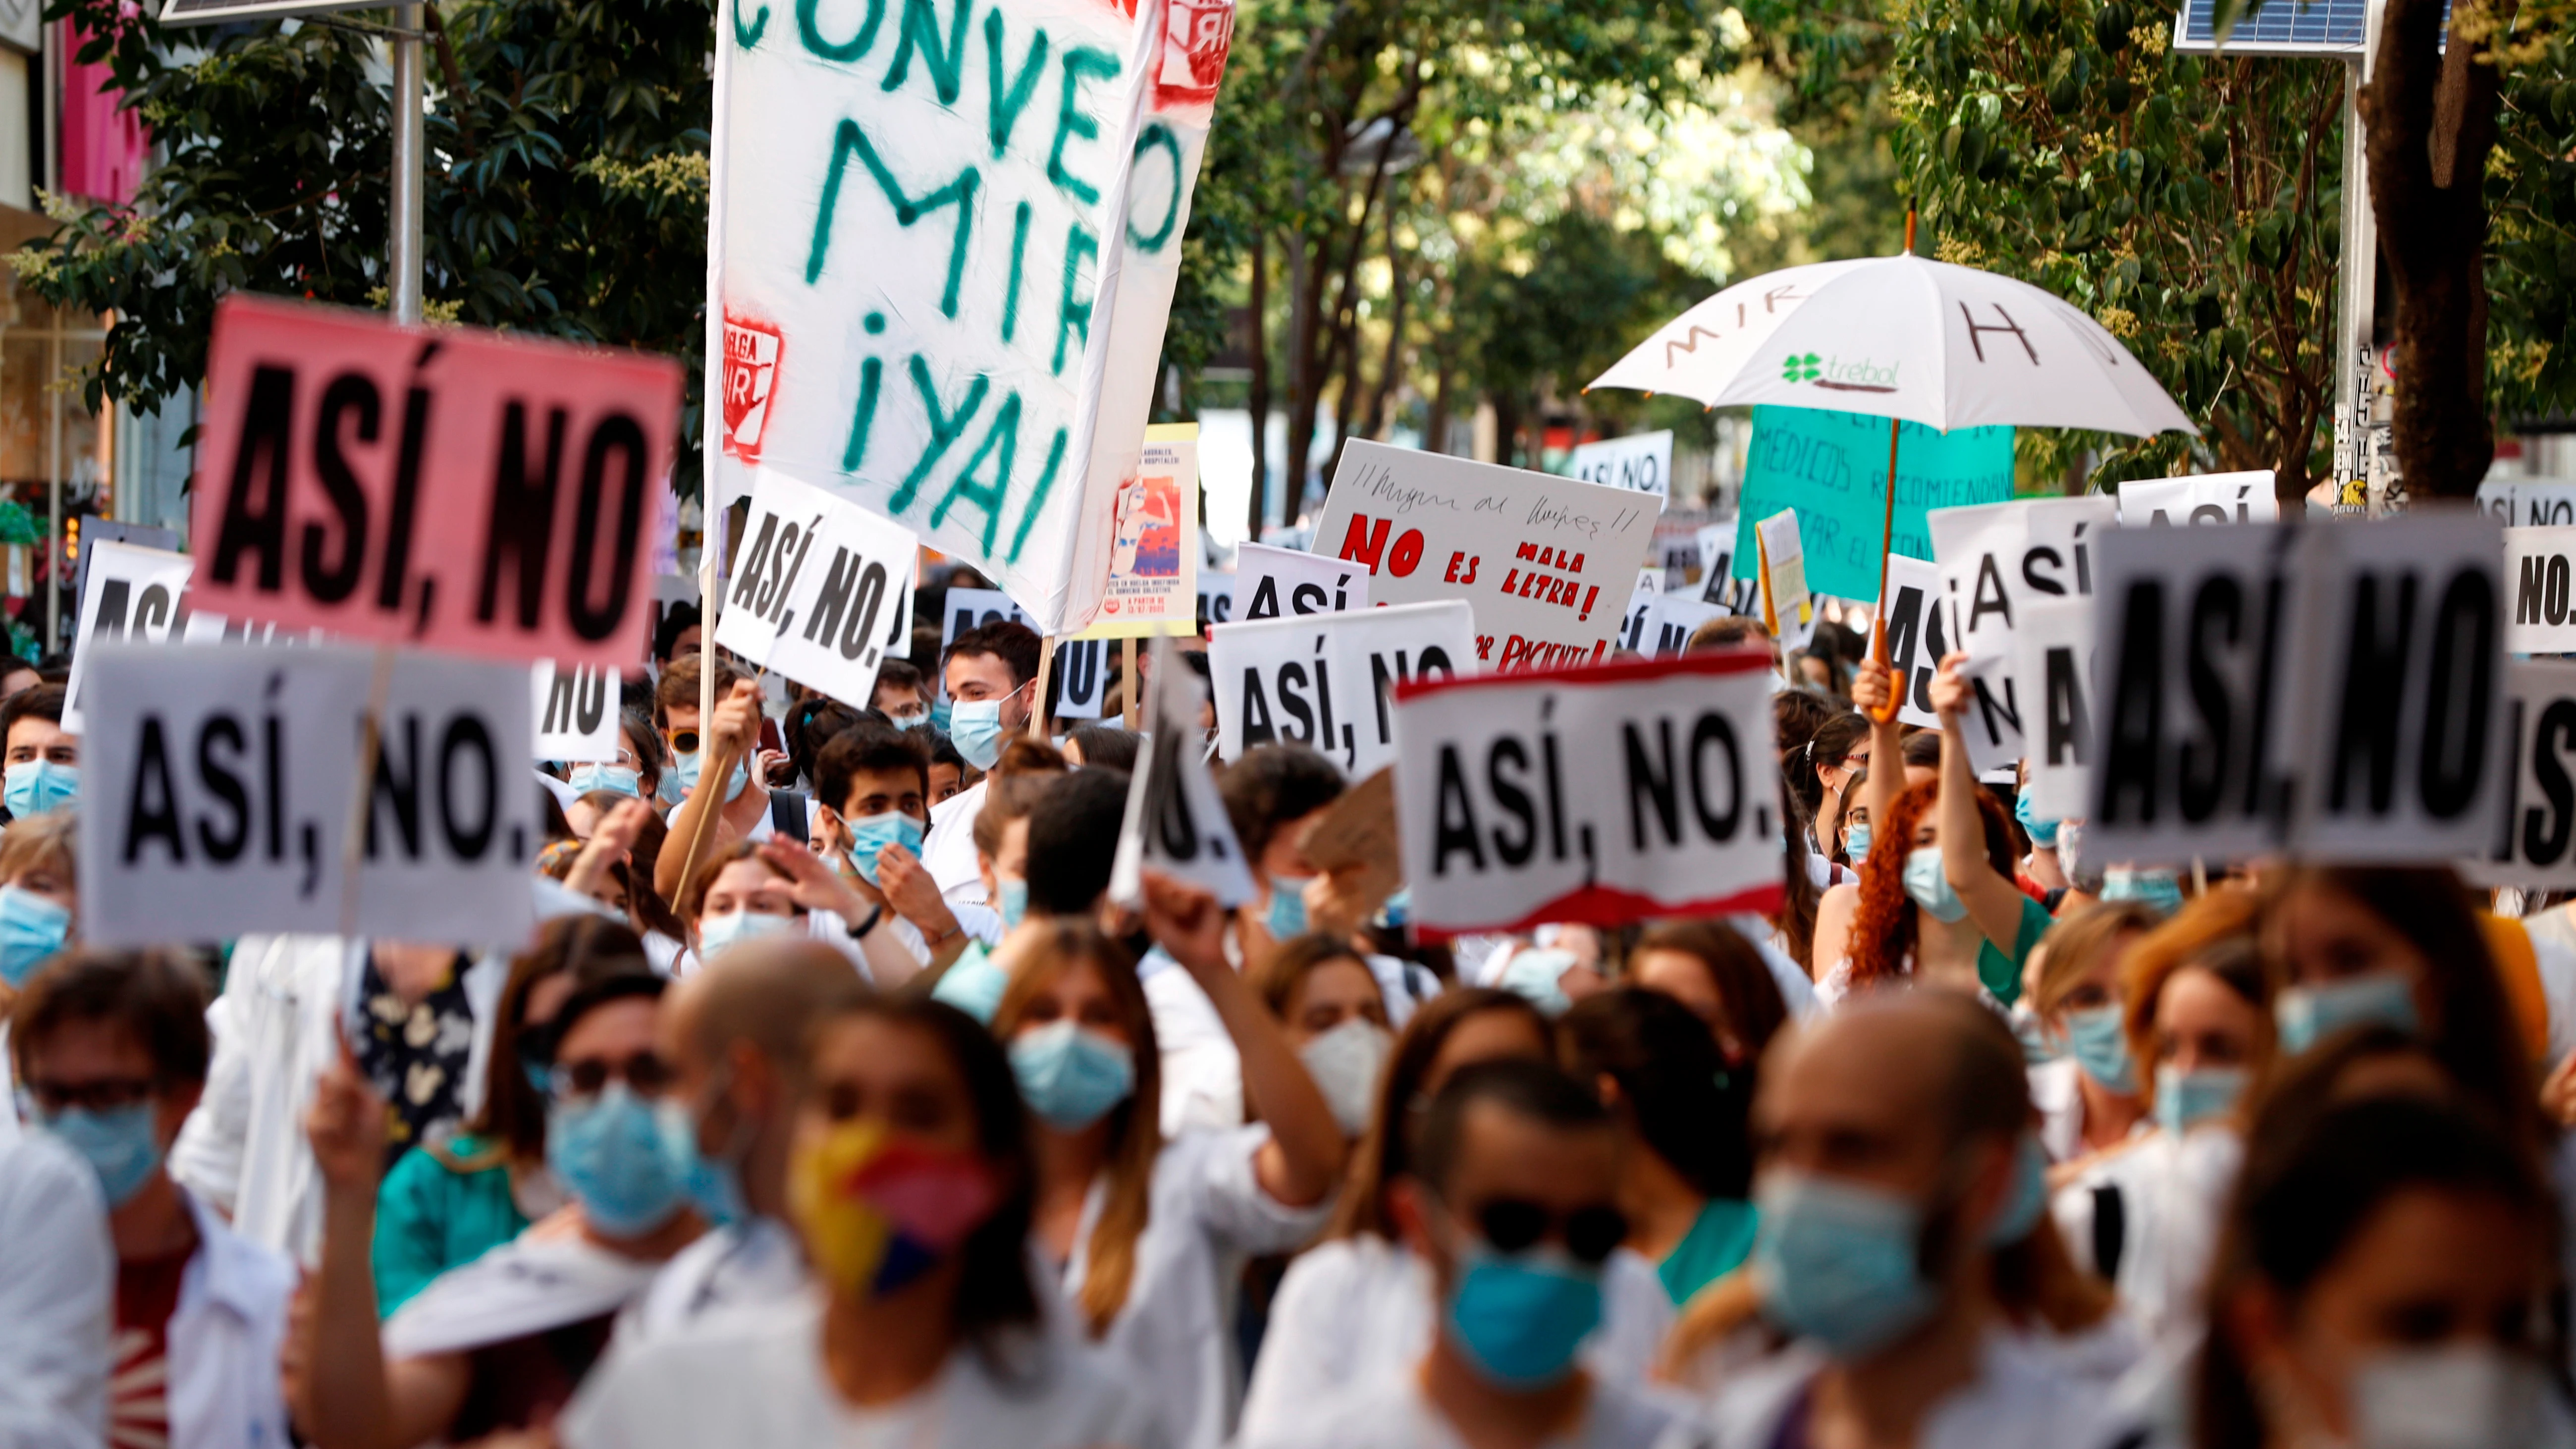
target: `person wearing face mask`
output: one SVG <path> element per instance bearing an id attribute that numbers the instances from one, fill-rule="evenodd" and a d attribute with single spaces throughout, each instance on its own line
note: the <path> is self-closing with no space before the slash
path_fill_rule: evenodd
<path id="1" fill-rule="evenodd" d="M 2554 1206 L 2527 1153 L 2480 1114 L 2456 1103 L 2399 1096 L 2347 1100 L 2284 1132 L 2258 1119 L 2210 1287 L 2211 1327 L 2191 1389 L 2186 1432 L 2194 1449 L 2293 1449 L 2318 1444 L 2374 1449 L 2478 1449 L 2505 1445 L 2555 1449 L 2576 1442 L 2576 1428 L 2537 1329 L 2547 1322 Z"/>
<path id="2" fill-rule="evenodd" d="M 340 1449 L 404 1449 L 543 1424 L 562 1408 L 604 1350 L 616 1315 L 706 1223 L 687 1190 L 699 1173 L 687 1108 L 670 1095 L 672 1070 L 655 1045 L 663 978 L 631 957 L 626 967 L 578 986 L 557 1014 L 546 1137 L 548 1165 L 573 1202 L 508 1243 L 437 1279 L 379 1327 L 369 1257 L 376 1207 L 374 1163 L 382 1156 L 384 1107 L 346 1053 L 318 1087 L 308 1129 L 326 1197 L 320 1260 L 287 1364 L 287 1396 L 303 1438 Z"/>
<path id="3" fill-rule="evenodd" d="M 2139 1070 L 2128 1048 L 2123 967 L 2129 951 L 2155 923 L 2156 916 L 2136 903 L 2102 903 L 2061 917 L 2042 939 L 2028 1012 L 2042 1042 L 2054 1054 L 2029 1069 L 2030 1089 L 2042 1118 L 2040 1139 L 2053 1163 L 2067 1163 L 2122 1145 L 2147 1121 Z"/>
<path id="4" fill-rule="evenodd" d="M 871 694 L 871 707 L 884 715 L 895 728 L 925 735 L 931 729 L 932 692 L 921 671 L 908 660 L 889 659 L 882 662 Z"/>
<path id="5" fill-rule="evenodd" d="M 759 844 L 781 836 L 801 846 L 812 837 L 811 822 L 799 796 L 797 808 L 773 811 L 773 793 L 766 779 L 770 766 L 784 761 L 783 753 L 758 749 L 763 719 L 761 690 L 756 682 L 721 669 L 714 717 L 701 729 L 696 720 L 695 693 L 675 700 L 675 680 L 696 689 L 696 669 L 684 663 L 665 676 L 656 698 L 669 722 L 664 730 L 675 762 L 662 787 L 667 798 L 677 792 L 678 800 L 667 819 L 673 846 L 657 860 L 655 887 L 667 894 L 678 893 L 695 843 L 697 860 L 737 842 Z M 721 783 L 702 774 L 710 761 L 731 760 Z"/>
<path id="6" fill-rule="evenodd" d="M 1792 1013 L 1781 965 L 1755 947 L 1740 931 L 1715 920 L 1680 920 L 1650 925 L 1627 955 L 1626 983 L 1674 998 L 1701 1020 L 1717 1043 L 1727 1069 L 1750 1068 Z"/>
<path id="7" fill-rule="evenodd" d="M 1042 648 L 1040 637 L 1022 623 L 999 621 L 964 632 L 949 646 L 941 669 L 951 707 L 947 733 L 966 765 L 978 771 L 991 771 L 1000 763 L 1005 745 L 1015 736 L 1026 732 Z M 988 905 L 973 851 L 972 825 L 983 804 L 987 782 L 980 781 L 934 807 L 922 859 L 951 904 Z"/>
<path id="8" fill-rule="evenodd" d="M 0 775 L 0 802 L 11 820 L 28 818 L 74 804 L 78 800 L 80 740 L 61 727 L 66 693 L 62 685 L 43 684 L 10 697 L 0 705 L 0 749 L 5 752 L 5 775 Z"/>
<path id="9" fill-rule="evenodd" d="M 654 730 L 649 719 L 632 711 L 620 713 L 616 753 L 613 761 L 574 763 L 568 773 L 568 784 L 581 796 L 604 791 L 627 797 L 650 800 L 658 798 L 665 758 L 661 736 Z"/>
<path id="10" fill-rule="evenodd" d="M 757 846 L 741 841 L 702 864 L 678 904 L 690 924 L 695 958 L 681 962 L 680 976 L 699 970 L 742 942 L 771 937 L 811 938 L 834 946 L 879 984 L 892 986 L 909 980 L 919 971 L 919 957 L 889 929 L 880 929 L 888 914 L 816 854 L 804 847 L 773 841 Z"/>
<path id="11" fill-rule="evenodd" d="M 1394 1186 L 1394 1205 L 1407 1247 L 1430 1271 L 1431 1340 L 1418 1359 L 1245 1440 L 1248 1449 L 1405 1449 L 1421 1445 L 1541 1442 L 1566 1449 L 1680 1449 L 1707 1441 L 1672 1405 L 1595 1377 L 1581 1363 L 1580 1346 L 1604 1315 L 1606 1264 L 1630 1229 L 1617 1204 L 1617 1133 L 1599 1100 L 1550 1064 L 1506 1060 L 1467 1066 L 1451 1077 L 1424 1112 L 1412 1172 Z"/>
<path id="12" fill-rule="evenodd" d="M 995 781 L 973 826 L 978 863 L 992 907 L 957 907 L 961 920 L 967 922 L 970 940 L 932 985 L 931 995 L 984 1023 L 991 1020 L 1009 976 L 1005 943 L 1016 937 L 1025 940 L 1024 925 L 1032 918 L 1027 870 L 1030 814 L 1061 774 L 1017 774 Z"/>
<path id="13" fill-rule="evenodd" d="M 1399 1036 L 1324 1240 L 1296 1257 L 1282 1280 L 1244 1404 L 1241 1433 L 1252 1444 L 1308 1424 L 1317 1405 L 1341 1401 L 1417 1366 L 1433 1342 L 1438 1309 L 1430 1265 L 1406 1239 L 1394 1203 L 1394 1185 L 1414 1174 L 1414 1141 L 1425 1107 L 1457 1073 L 1477 1063 L 1511 1060 L 1545 1064 L 1552 1058 L 1552 1027 L 1523 997 L 1491 988 L 1459 987 L 1426 1002 Z M 1629 1387 L 1641 1384 L 1674 1315 L 1654 1263 L 1620 1245 L 1604 1261 L 1601 1323 L 1583 1337 L 1577 1355 L 1595 1382 Z"/>
<path id="14" fill-rule="evenodd" d="M 869 720 L 849 727 L 823 747 L 815 764 L 821 849 L 837 857 L 845 876 L 864 900 L 890 910 L 892 932 L 924 970 L 943 968 L 956 960 L 967 944 L 967 929 L 920 860 L 927 817 L 927 754 L 916 737 Z"/>
<path id="15" fill-rule="evenodd" d="M 661 1051 L 674 1068 L 672 1095 L 688 1115 L 717 1226 L 675 1256 L 621 1318 L 615 1352 L 691 1330 L 712 1314 L 748 1305 L 776 1305 L 794 1298 L 810 1281 L 789 1221 L 788 1176 L 795 1107 L 808 1085 L 807 1046 L 814 1024 L 851 991 L 847 961 L 817 942 L 777 941 L 749 943 L 728 955 L 721 969 L 698 972 L 673 985 L 660 1018 Z"/>
<path id="16" fill-rule="evenodd" d="M 1027 1247 L 1040 1171 L 1006 1053 L 965 1015 L 937 1003 L 852 994 L 817 1015 L 809 1086 L 793 1102 L 786 1199 L 817 1287 L 758 1315 L 736 1314 L 619 1351 L 591 1380 L 558 1427 L 567 1449 L 801 1449 L 824 1444 L 904 1446 L 913 1449 L 1163 1449 L 1172 1442 L 1154 1405 L 1100 1352 L 1050 1327 Z"/>
<path id="17" fill-rule="evenodd" d="M 244 1239 L 167 1174 L 164 1157 L 205 1084 L 210 1053 L 203 975 L 191 960 L 159 951 L 79 952 L 60 958 L 30 981 L 16 1015 L 20 1090 L 32 1108 L 33 1126 L 78 1152 L 96 1174 L 115 1251 L 115 1351 L 108 1409 L 115 1443 L 164 1442 L 181 1446 L 266 1446 L 286 1443 L 286 1414 L 277 1374 L 297 1270 L 287 1256 Z"/>
<path id="18" fill-rule="evenodd" d="M 1319 872 L 1302 851 L 1303 836 L 1345 790 L 1343 776 L 1328 758 L 1309 747 L 1293 744 L 1272 744 L 1250 748 L 1218 778 L 1219 794 L 1254 877 L 1255 897 L 1240 913 L 1248 954 L 1259 954 L 1261 937 L 1282 943 L 1307 931 L 1305 887 Z"/>
<path id="19" fill-rule="evenodd" d="M 78 813 L 66 811 L 32 817 L 13 824 L 0 838 L 0 990 L 14 991 L 71 940 L 78 910 L 77 857 Z M 5 996 L 0 996 L 0 1075 L 6 1068 Z M 0 1118 L 15 1119 L 10 1112 L 0 1110 Z"/>
<path id="20" fill-rule="evenodd" d="M 1308 935 L 1285 944 L 1246 977 L 1250 986 L 1280 1026 L 1324 1095 L 1346 1137 L 1356 1140 L 1367 1126 L 1380 1075 L 1394 1044 L 1383 989 L 1367 962 L 1355 952 L 1324 937 Z"/>
<path id="21" fill-rule="evenodd" d="M 1994 1297 L 1994 1244 L 2011 1236 L 2027 1201 L 2030 1109 L 2020 1047 L 1993 1013 L 1957 992 L 1875 993 L 1781 1037 L 1765 1060 L 1752 1120 L 1761 1149 L 1754 1196 L 1762 1218 L 1750 1261 L 1761 1316 L 1791 1344 L 1719 1383 L 1709 1404 L 1719 1443 L 1725 1449 L 1891 1442 L 1933 1449 L 2049 1449 L 2110 1442 L 2090 1395 L 2009 1326 Z"/>
<path id="22" fill-rule="evenodd" d="M 1189 1133 L 1165 1140 L 1159 1129 L 1159 1061 L 1149 1012 L 1124 950 L 1087 923 L 1057 920 L 1017 964 L 992 1023 L 1031 1110 L 1038 1167 L 1031 1249 L 1062 1272 L 1058 1290 L 1077 1332 L 1112 1349 L 1162 1406 L 1177 1449 L 1212 1449 L 1232 1431 L 1239 1367 L 1232 1358 L 1230 1295 L 1247 1257 L 1287 1250 L 1318 1228 L 1348 1148 L 1329 1106 L 1281 1032 L 1223 956 L 1226 914 L 1208 894 L 1149 870 L 1145 875 L 1145 919 L 1156 940 L 1201 983 L 1239 1047 L 1248 1097 L 1262 1120 L 1230 1131 Z"/>

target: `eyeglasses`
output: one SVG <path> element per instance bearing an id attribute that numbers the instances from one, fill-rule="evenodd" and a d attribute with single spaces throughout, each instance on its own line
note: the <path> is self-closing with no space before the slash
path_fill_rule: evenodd
<path id="1" fill-rule="evenodd" d="M 1475 1225 L 1487 1244 L 1500 1253 L 1515 1254 L 1535 1246 L 1555 1230 L 1572 1256 L 1586 1264 L 1600 1264 L 1628 1236 L 1628 1221 L 1616 1208 L 1606 1205 L 1587 1206 L 1561 1216 L 1534 1202 L 1504 1197 L 1483 1203 L 1474 1214 Z"/>
<path id="2" fill-rule="evenodd" d="M 686 755 L 694 754 L 699 750 L 701 742 L 701 731 L 693 726 L 666 730 L 665 738 L 674 754 Z"/>
<path id="3" fill-rule="evenodd" d="M 106 1078 L 82 1083 L 61 1083 L 30 1078 L 22 1082 L 18 1091 L 23 1116 L 50 1115 L 73 1109 L 104 1112 L 132 1107 L 150 1098 L 157 1084 L 153 1078 Z"/>
<path id="4" fill-rule="evenodd" d="M 657 1097 L 669 1088 L 675 1077 L 670 1065 L 656 1053 L 648 1051 L 634 1054 L 621 1062 L 595 1058 L 555 1062 L 551 1076 L 551 1085 L 558 1098 L 583 1099 L 594 1097 L 604 1091 L 612 1079 L 623 1081 L 636 1096 Z"/>

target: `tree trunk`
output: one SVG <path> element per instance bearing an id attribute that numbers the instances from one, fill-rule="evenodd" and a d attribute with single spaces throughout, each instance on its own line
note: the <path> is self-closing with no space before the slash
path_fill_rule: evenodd
<path id="1" fill-rule="evenodd" d="M 2443 0 L 2388 0 L 2372 82 L 2361 94 L 2373 206 L 2394 290 L 2395 452 L 2404 488 L 2417 497 L 2471 498 L 2492 463 L 2494 442 L 2485 402 L 2487 294 L 2483 279 L 2483 246 L 2489 222 L 2482 191 L 2488 158 L 2496 142 L 2501 79 L 2476 46 L 2454 32 L 2442 51 Z M 2505 0 L 2493 17 L 2509 25 L 2514 5 Z"/>
<path id="2" fill-rule="evenodd" d="M 1425 431 L 1424 446 L 1426 451 L 1445 454 L 1452 413 L 1452 398 L 1453 370 L 1445 345 L 1435 350 L 1435 387 L 1429 407 Z"/>
<path id="3" fill-rule="evenodd" d="M 1318 346 L 1321 331 L 1320 298 L 1325 271 L 1324 243 L 1309 237 L 1296 237 L 1289 246 L 1292 286 L 1288 346 L 1288 413 L 1282 475 L 1282 519 L 1292 525 L 1303 508 L 1318 405 Z"/>
<path id="4" fill-rule="evenodd" d="M 1515 391 L 1503 390 L 1493 394 L 1491 399 L 1496 419 L 1496 462 L 1504 466 L 1516 466 L 1521 413 L 1521 398 Z"/>
<path id="5" fill-rule="evenodd" d="M 1266 421 L 1270 406 L 1270 367 L 1266 341 L 1266 321 L 1268 258 L 1268 238 L 1266 232 L 1256 232 L 1252 250 L 1249 288 L 1250 378 L 1247 403 L 1252 425 L 1252 465 L 1246 536 L 1258 541 L 1263 525 L 1269 472 Z"/>
<path id="6" fill-rule="evenodd" d="M 1378 380 L 1370 393 L 1361 435 L 1381 441 L 1387 434 L 1389 400 L 1395 393 L 1403 373 L 1403 341 L 1407 307 L 1408 286 L 1397 234 L 1398 205 L 1391 195 L 1386 212 L 1386 253 L 1390 268 L 1391 297 L 1388 339 Z"/>

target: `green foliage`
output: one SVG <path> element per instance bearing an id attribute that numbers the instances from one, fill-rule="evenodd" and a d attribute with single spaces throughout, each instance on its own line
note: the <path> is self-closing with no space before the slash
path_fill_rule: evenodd
<path id="1" fill-rule="evenodd" d="M 2567 43 L 2561 38 L 2505 79 L 2498 146 L 2487 171 L 2486 192 L 2491 218 L 2486 278 L 2491 292 L 2488 381 L 2490 407 L 2505 417 L 2566 413 L 2576 408 L 2576 303 L 2576 76 L 2571 76 Z"/>

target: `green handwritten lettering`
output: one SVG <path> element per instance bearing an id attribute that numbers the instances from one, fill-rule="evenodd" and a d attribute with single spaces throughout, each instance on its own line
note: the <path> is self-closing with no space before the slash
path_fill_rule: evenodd
<path id="1" fill-rule="evenodd" d="M 1149 149 L 1162 149 L 1169 158 L 1172 176 L 1165 212 L 1158 230 L 1148 236 L 1138 231 L 1133 222 L 1133 189 L 1130 193 L 1128 239 L 1147 254 L 1159 253 L 1169 244 L 1178 223 L 1178 211 L 1182 190 L 1182 153 L 1176 138 L 1168 126 L 1159 119 L 1149 123 L 1140 135 L 1132 156 L 1140 162 Z M 1139 173 L 1141 168 L 1131 167 L 1131 178 Z"/>
<path id="2" fill-rule="evenodd" d="M 1060 426 L 1054 434 L 1047 462 L 1023 514 L 1005 561 L 1016 564 L 1034 524 L 1040 515 L 1064 460 L 1068 442 L 1068 431 Z"/>
<path id="3" fill-rule="evenodd" d="M 770 14 L 769 8 L 765 3 L 761 6 L 752 24 L 746 28 L 742 21 L 742 10 L 743 0 L 737 0 L 732 9 L 733 34 L 739 49 L 745 51 L 754 49 L 764 33 Z"/>
<path id="4" fill-rule="evenodd" d="M 856 473 L 864 462 L 872 429 L 873 416 L 879 400 L 883 367 L 881 358 L 869 357 L 861 363 L 861 387 L 841 467 L 844 472 Z"/>
<path id="5" fill-rule="evenodd" d="M 1095 260 L 1100 256 L 1098 239 L 1078 219 L 1069 226 L 1060 297 L 1059 323 L 1052 366 L 1053 375 L 1060 376 L 1067 360 L 1067 337 L 1078 328 L 1084 344 L 1087 348 L 1089 326 L 1096 297 L 1078 299 L 1076 294 L 1082 274 L 1082 263 L 1086 257 Z"/>
<path id="6" fill-rule="evenodd" d="M 1006 345 L 1014 340 L 1023 285 L 1025 251 L 1033 216 L 1033 207 L 1027 200 L 1018 201 L 1015 209 L 1013 242 L 1001 335 L 1001 339 Z"/>
<path id="7" fill-rule="evenodd" d="M 1021 398 L 1016 391 L 1009 393 L 996 414 L 986 436 L 929 517 L 929 527 L 938 529 L 953 506 L 963 501 L 987 514 L 980 545 L 987 556 L 992 553 L 1015 459 L 1021 412 Z M 978 486 L 973 481 L 980 467 L 998 451 L 998 466 L 990 487 Z"/>
<path id="8" fill-rule="evenodd" d="M 909 373 L 924 406 L 931 432 L 930 442 L 887 505 L 889 513 L 898 515 L 907 510 L 917 495 L 920 485 L 969 424 L 989 390 L 989 379 L 977 375 L 966 395 L 953 413 L 944 412 L 923 354 L 916 353 L 909 359 Z"/>
<path id="9" fill-rule="evenodd" d="M 1050 38 L 1045 30 L 1037 29 L 1015 77 L 1005 86 L 1004 36 L 1005 22 L 999 7 L 988 13 L 984 25 L 988 61 L 989 129 L 993 158 L 1002 158 L 1021 114 L 1032 99 L 1049 54 Z"/>
<path id="10" fill-rule="evenodd" d="M 827 61 L 846 63 L 858 60 L 871 49 L 882 20 L 884 0 L 868 0 L 867 18 L 851 40 L 836 44 L 826 39 L 821 32 L 818 14 L 820 0 L 797 0 L 795 11 L 800 38 L 810 53 Z"/>
<path id="11" fill-rule="evenodd" d="M 1095 205 L 1100 197 L 1097 188 L 1068 171 L 1064 163 L 1066 147 L 1071 138 L 1097 139 L 1100 130 L 1097 121 L 1079 108 L 1081 82 L 1087 77 L 1100 80 L 1116 79 L 1121 69 L 1117 58 L 1103 49 L 1085 46 L 1064 53 L 1059 112 L 1046 172 L 1051 182 L 1086 205 Z"/>
<path id="12" fill-rule="evenodd" d="M 899 88 L 907 77 L 912 56 L 918 48 L 932 77 L 934 90 L 941 105 L 953 105 L 960 93 L 970 0 L 955 0 L 948 40 L 943 48 L 934 0 L 906 0 L 900 27 L 900 44 L 880 89 L 890 92 Z"/>
<path id="13" fill-rule="evenodd" d="M 806 273 L 809 286 L 819 279 L 827 259 L 838 198 L 848 157 L 857 154 L 895 211 L 899 223 L 909 229 L 928 213 L 953 204 L 956 216 L 941 310 L 951 320 L 957 316 L 958 293 L 969 248 L 974 197 L 981 178 L 973 166 L 966 167 L 946 186 L 919 198 L 908 198 L 855 121 L 846 118 L 838 123 L 833 154 L 823 191 Z"/>

